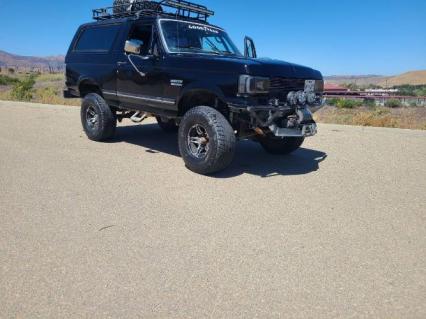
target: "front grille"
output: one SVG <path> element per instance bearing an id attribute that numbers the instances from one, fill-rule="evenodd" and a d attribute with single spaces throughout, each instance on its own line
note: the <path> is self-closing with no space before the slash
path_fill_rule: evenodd
<path id="1" fill-rule="evenodd" d="M 282 90 L 287 91 L 285 92 L 304 90 L 305 86 L 305 80 L 303 79 L 292 79 L 277 77 L 271 79 L 270 84 L 270 89 L 271 91 Z"/>
<path id="2" fill-rule="evenodd" d="M 275 77 L 270 79 L 270 85 L 269 98 L 273 99 L 277 99 L 281 102 L 285 102 L 287 100 L 287 96 L 290 91 L 297 91 L 304 90 L 305 86 L 305 79 L 292 79 L 279 77 Z"/>

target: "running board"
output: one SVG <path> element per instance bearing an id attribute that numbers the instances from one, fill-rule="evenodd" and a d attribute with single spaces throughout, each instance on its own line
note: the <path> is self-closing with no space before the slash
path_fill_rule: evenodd
<path id="1" fill-rule="evenodd" d="M 135 123 L 140 123 L 144 121 L 145 119 L 149 117 L 150 116 L 146 113 L 144 112 L 137 112 L 132 116 L 131 115 L 130 120 Z"/>

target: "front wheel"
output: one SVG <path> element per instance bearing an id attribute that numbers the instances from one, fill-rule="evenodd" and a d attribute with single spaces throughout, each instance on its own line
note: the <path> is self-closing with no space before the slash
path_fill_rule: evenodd
<path id="1" fill-rule="evenodd" d="M 199 106 L 188 111 L 181 121 L 179 129 L 179 147 L 180 153 L 187 167 L 192 171 L 201 174 L 210 174 L 218 172 L 229 166 L 233 159 L 235 153 L 236 137 L 233 129 L 225 117 L 219 112 L 211 107 L 203 106 Z"/>
<path id="2" fill-rule="evenodd" d="M 291 153 L 295 151 L 300 148 L 304 141 L 304 137 L 291 137 L 279 138 L 268 136 L 264 137 L 260 137 L 259 141 L 263 148 L 269 153 L 279 155 L 286 155 Z"/>

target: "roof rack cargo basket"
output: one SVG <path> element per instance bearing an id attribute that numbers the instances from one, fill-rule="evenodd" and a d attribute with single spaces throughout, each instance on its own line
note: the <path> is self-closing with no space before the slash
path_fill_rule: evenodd
<path id="1" fill-rule="evenodd" d="M 169 16 L 198 20 L 207 21 L 209 17 L 214 15 L 214 12 L 210 10 L 205 6 L 182 0 L 166 0 L 158 1 L 136 0 L 129 0 L 128 4 L 124 4 L 103 8 L 93 10 L 93 20 L 104 20 L 129 17 L 152 16 L 162 15 L 165 16 Z M 141 6 L 144 2 L 148 4 L 147 6 Z M 164 9 L 170 9 L 167 11 Z"/>

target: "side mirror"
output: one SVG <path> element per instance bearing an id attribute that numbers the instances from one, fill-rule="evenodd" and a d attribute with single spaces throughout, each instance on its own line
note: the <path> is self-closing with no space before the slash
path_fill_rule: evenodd
<path id="1" fill-rule="evenodd" d="M 143 46 L 143 41 L 133 39 L 131 40 L 127 40 L 125 43 L 125 47 L 124 49 L 126 53 L 133 54 L 140 54 L 142 46 Z"/>
<path id="2" fill-rule="evenodd" d="M 256 49 L 254 42 L 252 38 L 246 36 L 244 40 L 244 47 L 245 57 L 248 58 L 257 58 L 257 54 Z"/>

